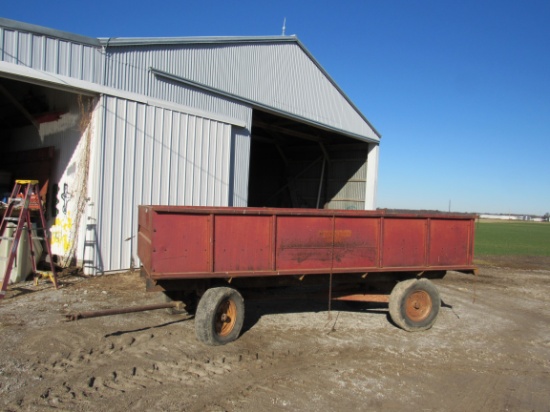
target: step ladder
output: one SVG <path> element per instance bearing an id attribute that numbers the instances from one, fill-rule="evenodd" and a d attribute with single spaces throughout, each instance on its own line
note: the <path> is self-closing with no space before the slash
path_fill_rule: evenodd
<path id="1" fill-rule="evenodd" d="M 4 213 L 0 227 L 0 243 L 6 241 L 12 241 L 11 249 L 9 253 L 0 291 L 0 299 L 4 298 L 11 274 L 13 263 L 16 257 L 19 242 L 24 231 L 28 237 L 30 254 L 35 282 L 41 277 L 48 276 L 57 290 L 57 277 L 53 262 L 48 235 L 46 229 L 46 224 L 44 212 L 40 198 L 40 190 L 38 180 L 16 180 L 12 193 L 8 201 L 8 205 Z M 36 239 L 43 240 L 49 259 L 51 273 L 38 272 L 36 266 L 35 253 L 32 241 Z M 33 229 L 31 225 L 31 210 L 37 210 L 40 217 L 40 222 L 41 226 L 36 228 L 37 235 L 41 229 L 43 237 L 32 237 Z M 5 236 L 6 230 L 9 222 L 16 222 L 16 228 L 12 236 Z M 17 218 L 13 216 L 18 214 Z"/>

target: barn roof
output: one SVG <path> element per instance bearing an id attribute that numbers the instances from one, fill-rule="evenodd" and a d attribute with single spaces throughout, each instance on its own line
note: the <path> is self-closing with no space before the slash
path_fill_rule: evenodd
<path id="1" fill-rule="evenodd" d="M 212 95 L 348 136 L 374 142 L 379 141 L 380 135 L 367 119 L 296 36 L 214 37 L 93 38 L 0 18 L 0 28 L 25 32 L 66 43 L 80 44 L 100 51 L 87 58 L 94 60 L 89 66 L 106 68 L 102 74 L 96 69 L 91 79 L 95 83 L 132 93 L 147 95 L 154 98 L 171 100 L 175 94 L 166 84 L 175 85 Z M 10 35 L 2 35 L 0 39 L 3 50 L 18 47 L 6 43 Z M 48 66 L 41 69 L 48 72 Z M 97 59 L 106 59 L 100 63 Z"/>

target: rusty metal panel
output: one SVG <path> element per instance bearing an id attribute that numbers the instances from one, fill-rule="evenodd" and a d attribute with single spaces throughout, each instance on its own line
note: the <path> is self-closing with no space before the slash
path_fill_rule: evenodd
<path id="1" fill-rule="evenodd" d="M 204 215 L 169 213 L 155 213 L 153 220 L 153 235 L 151 265 L 151 272 L 156 273 L 171 273 L 176 270 L 191 273 L 211 271 L 210 264 L 210 215 Z"/>
<path id="2" fill-rule="evenodd" d="M 378 253 L 378 218 L 362 218 L 299 216 L 284 216 L 278 218 L 277 231 L 277 269 L 282 270 L 301 269 L 326 269 L 324 270 L 364 267 L 372 267 L 376 265 Z"/>
<path id="3" fill-rule="evenodd" d="M 270 216 L 232 216 L 223 215 L 215 217 L 214 240 L 214 272 L 246 271 L 265 271 L 273 269 L 271 254 L 272 246 L 272 220 Z"/>
<path id="4" fill-rule="evenodd" d="M 397 213 L 382 211 L 336 211 L 313 209 L 280 209 L 178 206 L 140 206 L 138 246 L 139 255 L 149 276 L 155 279 L 170 278 L 193 278 L 291 275 L 333 273 L 356 273 L 397 271 L 472 270 L 474 215 Z M 152 220 L 142 216 L 147 207 L 155 212 Z M 149 247 L 151 258 L 147 257 Z"/>
<path id="5" fill-rule="evenodd" d="M 426 243 L 427 223 L 426 219 L 400 218 L 385 218 L 383 222 L 383 232 L 382 236 L 383 240 L 382 257 L 381 266 L 386 267 L 417 267 L 425 265 Z"/>
<path id="6" fill-rule="evenodd" d="M 331 244 L 332 240 L 333 221 L 330 217 L 300 216 L 282 216 L 277 219 L 277 270 L 300 269 L 317 269 L 330 270 L 331 266 L 332 252 Z"/>
<path id="7" fill-rule="evenodd" d="M 152 244 L 152 219 L 153 213 L 147 206 L 139 206 L 138 221 L 138 256 L 140 256 L 142 265 L 150 271 L 151 266 L 151 257 L 153 245 Z"/>
<path id="8" fill-rule="evenodd" d="M 430 238 L 429 261 L 429 266 L 448 266 L 459 265 L 470 261 L 470 250 L 471 228 L 470 221 L 456 220 L 432 219 L 430 222 Z"/>
<path id="9" fill-rule="evenodd" d="M 343 218 L 336 218 L 334 236 L 334 257 L 333 268 L 337 269 L 352 268 L 366 268 L 378 266 L 379 226 L 380 219 L 375 217 L 353 218 Z"/>

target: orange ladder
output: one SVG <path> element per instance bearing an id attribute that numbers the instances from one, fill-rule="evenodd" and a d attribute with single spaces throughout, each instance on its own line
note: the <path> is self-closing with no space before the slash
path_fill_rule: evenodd
<path id="1" fill-rule="evenodd" d="M 8 202 L 0 227 L 0 242 L 10 240 L 13 242 L 9 254 L 0 292 L 0 299 L 4 298 L 11 274 L 13 263 L 16 257 L 19 241 L 24 230 L 26 230 L 28 238 L 34 277 L 36 282 L 42 274 L 37 271 L 36 262 L 34 258 L 33 239 L 43 240 L 46 248 L 50 264 L 51 274 L 47 274 L 57 290 L 57 278 L 54 266 L 51 252 L 49 239 L 46 230 L 46 223 L 43 209 L 39 194 L 40 190 L 38 180 L 16 180 L 14 187 Z M 31 214 L 31 209 L 39 211 L 41 227 L 37 227 L 37 232 L 42 229 L 43 237 L 32 237 Z M 9 222 L 18 222 L 13 236 L 4 236 Z M 14 210 L 20 207 L 19 217 L 12 217 Z"/>

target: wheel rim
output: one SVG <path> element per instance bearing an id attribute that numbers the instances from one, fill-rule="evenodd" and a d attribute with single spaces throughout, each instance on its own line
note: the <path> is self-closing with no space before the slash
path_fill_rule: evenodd
<path id="1" fill-rule="evenodd" d="M 220 336 L 224 337 L 231 333 L 233 329 L 236 322 L 237 316 L 237 308 L 235 303 L 231 300 L 227 299 L 220 304 L 217 310 L 215 320 L 215 325 L 216 333 Z"/>
<path id="2" fill-rule="evenodd" d="M 426 319 L 430 315 L 432 308 L 432 300 L 429 294 L 426 291 L 420 290 L 419 291 L 415 291 L 408 296 L 406 300 L 406 307 L 405 307 L 407 318 L 414 322 L 420 322 Z"/>

